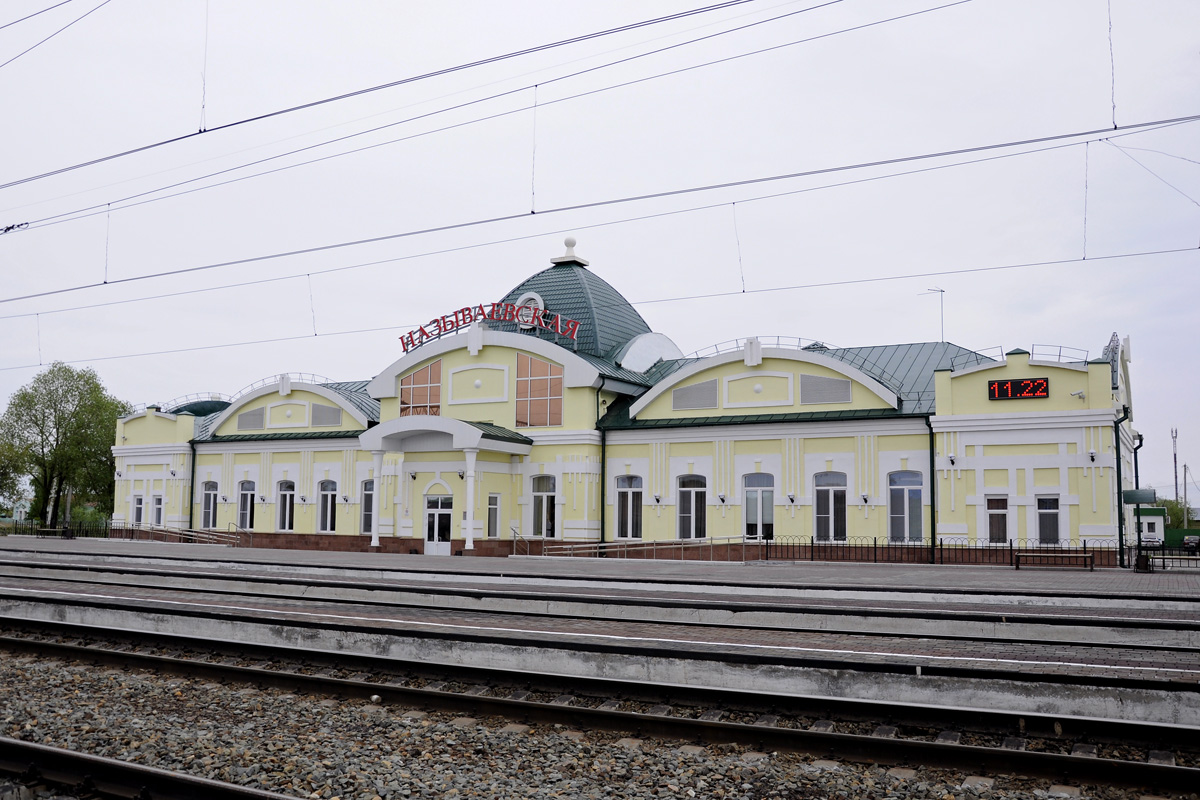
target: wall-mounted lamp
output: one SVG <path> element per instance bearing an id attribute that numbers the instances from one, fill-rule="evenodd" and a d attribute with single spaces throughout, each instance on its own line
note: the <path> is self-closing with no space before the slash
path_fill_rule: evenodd
<path id="1" fill-rule="evenodd" d="M 951 465 L 955 465 L 956 461 L 956 456 L 953 454 L 949 454 L 948 459 Z"/>
<path id="2" fill-rule="evenodd" d="M 868 493 L 864 493 L 861 495 L 863 504 L 867 504 L 869 501 L 869 495 Z"/>
<path id="3" fill-rule="evenodd" d="M 117 472 L 116 470 L 116 476 L 117 478 L 121 478 L 122 476 L 122 471 L 118 470 Z"/>
<path id="4" fill-rule="evenodd" d="M 174 470 L 170 470 L 169 472 L 172 477 L 175 477 L 176 475 L 176 471 Z"/>
<path id="5" fill-rule="evenodd" d="M 299 498 L 301 503 L 305 503 L 308 501 L 307 500 L 306 496 L 301 495 Z"/>
<path id="6" fill-rule="evenodd" d="M 1096 451 L 1092 450 L 1091 449 L 1088 453 L 1088 454 L 1090 461 L 1094 463 L 1096 459 Z"/>
<path id="7" fill-rule="evenodd" d="M 659 504 L 660 503 L 660 499 L 661 495 L 656 494 L 652 497 L 654 497 L 655 504 Z"/>
<path id="8" fill-rule="evenodd" d="M 719 502 L 724 503 L 727 497 L 723 494 L 718 494 Z"/>
<path id="9" fill-rule="evenodd" d="M 344 503 L 348 503 L 349 499 L 348 495 L 342 495 L 342 498 Z"/>
<path id="10" fill-rule="evenodd" d="M 223 503 L 227 503 L 228 501 L 227 496 L 223 495 L 221 497 L 221 502 Z"/>
<path id="11" fill-rule="evenodd" d="M 792 492 L 787 495 L 789 502 L 794 504 L 795 500 L 795 496 Z"/>
<path id="12" fill-rule="evenodd" d="M 459 472 L 458 470 L 458 478 L 463 479 L 465 475 L 465 471 L 460 470 Z"/>
<path id="13" fill-rule="evenodd" d="M 259 496 L 260 503 L 267 503 L 267 499 L 264 494 Z"/>
<path id="14" fill-rule="evenodd" d="M 417 472 L 410 472 L 409 475 L 410 479 L 414 480 L 415 481 L 417 476 Z"/>

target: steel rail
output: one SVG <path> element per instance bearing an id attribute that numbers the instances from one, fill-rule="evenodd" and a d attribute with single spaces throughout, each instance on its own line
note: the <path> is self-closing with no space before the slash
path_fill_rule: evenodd
<path id="1" fill-rule="evenodd" d="M 262 800 L 295 800 L 292 796 L 216 781 L 201 777 L 4 737 L 0 737 L 0 774 L 6 774 L 26 783 L 49 783 L 79 794 L 88 793 L 117 798 L 135 798 L 139 800 Z"/>
<path id="2" fill-rule="evenodd" d="M 967 770 L 1014 773 L 1058 779 L 1169 790 L 1191 789 L 1200 782 L 1200 769 L 1187 767 L 1060 754 L 704 720 L 465 693 L 207 662 L 60 643 L 2 638 L 0 646 L 59 655 L 111 665 L 149 667 L 176 674 L 264 685 L 287 690 L 363 699 L 397 705 L 460 712 L 682 740 L 742 744 L 765 750 L 786 750 L 860 761 L 887 763 L 918 762 L 925 765 Z M 560 685 L 588 688 L 590 692 L 621 696 L 636 692 L 663 695 L 664 689 L 685 692 L 690 703 L 766 707 L 781 713 L 807 713 L 836 709 L 849 718 L 881 720 L 925 727 L 949 725 L 970 730 L 1058 737 L 1082 736 L 1113 741 L 1163 743 L 1196 740 L 1196 727 L 1059 716 L 910 705 L 834 698 L 790 698 L 732 691 L 634 684 L 615 681 L 571 678 Z M 308 651 L 257 645 L 254 649 L 270 657 L 291 656 Z M 470 671 L 476 679 L 495 678 L 502 673 L 477 668 Z M 395 667 L 393 659 L 373 659 Z M 372 660 L 358 655 L 358 664 Z"/>

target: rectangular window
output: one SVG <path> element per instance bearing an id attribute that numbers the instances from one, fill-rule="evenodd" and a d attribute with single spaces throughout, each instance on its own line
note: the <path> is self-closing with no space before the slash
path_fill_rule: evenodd
<path id="1" fill-rule="evenodd" d="M 211 529 L 216 527 L 217 512 L 217 504 L 218 496 L 213 482 L 208 482 L 203 493 L 203 502 L 202 527 L 206 529 Z"/>
<path id="2" fill-rule="evenodd" d="M 523 353 L 517 353 L 516 408 L 516 427 L 538 427 L 562 425 L 563 369 L 560 365 L 532 357 Z"/>
<path id="3" fill-rule="evenodd" d="M 279 495 L 278 508 L 279 519 L 278 520 L 278 527 L 280 531 L 289 532 L 293 530 L 294 526 L 294 511 L 295 495 L 294 491 L 281 491 Z"/>
<path id="4" fill-rule="evenodd" d="M 157 526 L 163 526 L 163 496 L 154 496 L 152 500 L 152 514 L 153 524 Z"/>
<path id="5" fill-rule="evenodd" d="M 140 495 L 133 498 L 133 521 L 135 525 L 140 525 L 143 520 L 143 499 Z"/>
<path id="6" fill-rule="evenodd" d="M 1052 498 L 1038 497 L 1037 501 L 1039 544 L 1059 544 L 1059 501 L 1057 497 Z"/>
<path id="7" fill-rule="evenodd" d="M 500 508 L 501 496 L 498 494 L 489 494 L 488 498 L 487 517 L 487 538 L 498 538 L 499 534 L 500 518 Z"/>
<path id="8" fill-rule="evenodd" d="M 1003 544 L 1008 542 L 1008 498 L 987 498 L 986 502 L 987 506 L 988 516 L 989 544 Z"/>
<path id="9" fill-rule="evenodd" d="M 400 379 L 400 416 L 408 416 L 425 415 L 440 416 L 441 363 L 440 359 Z"/>

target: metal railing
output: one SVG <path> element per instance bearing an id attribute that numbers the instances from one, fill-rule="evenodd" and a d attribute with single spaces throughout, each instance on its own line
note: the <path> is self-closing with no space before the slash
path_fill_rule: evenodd
<path id="1" fill-rule="evenodd" d="M 1033 344 L 1030 358 L 1037 361 L 1063 363 L 1087 363 L 1089 354 L 1087 350 L 1059 345 Z"/>
<path id="2" fill-rule="evenodd" d="M 562 543 L 547 543 L 543 545 L 542 555 L 550 557 L 573 557 L 721 561 L 738 561 L 759 560 L 762 556 L 759 547 L 764 543 L 757 540 L 749 540 L 740 536 L 692 539 L 652 541 L 629 539 L 604 542 Z"/>
<path id="3" fill-rule="evenodd" d="M 1074 566 L 1080 564 L 1080 556 L 1090 555 L 1095 566 L 1118 566 L 1118 550 L 1117 545 L 1106 543 L 1047 543 L 1024 539 L 995 544 L 971 540 L 967 537 L 942 537 L 932 548 L 928 542 L 900 542 L 878 537 L 852 537 L 838 541 L 815 541 L 810 537 L 786 536 L 770 541 L 764 549 L 767 560 L 879 563 L 930 563 L 950 565 L 991 565 L 1016 566 L 1018 554 L 1027 553 L 1036 556 L 1038 564 L 1050 566 Z"/>
<path id="4" fill-rule="evenodd" d="M 237 547 L 253 545 L 253 533 L 242 529 L 227 532 L 218 530 L 199 530 L 144 523 L 123 523 L 113 526 L 110 521 L 86 523 L 68 523 L 51 528 L 36 520 L 14 523 L 11 533 L 46 538 L 74 539 L 79 538 L 94 538 L 118 540 L 137 540 L 192 544 L 213 544 Z"/>
<path id="5" fill-rule="evenodd" d="M 1002 346 L 997 345 L 977 351 L 964 353 L 954 356 L 951 360 L 951 370 L 956 371 L 985 363 L 996 363 L 1001 364 L 1006 361 L 1005 351 Z"/>

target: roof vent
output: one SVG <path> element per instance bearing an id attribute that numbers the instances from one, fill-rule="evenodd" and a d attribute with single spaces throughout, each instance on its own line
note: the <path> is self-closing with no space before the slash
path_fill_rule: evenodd
<path id="1" fill-rule="evenodd" d="M 586 267 L 590 264 L 587 260 L 577 257 L 574 251 L 576 244 L 576 238 L 568 236 L 564 241 L 566 247 L 566 251 L 564 255 L 560 257 L 551 259 L 551 263 L 557 266 L 567 266 L 573 264 Z"/>

